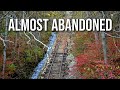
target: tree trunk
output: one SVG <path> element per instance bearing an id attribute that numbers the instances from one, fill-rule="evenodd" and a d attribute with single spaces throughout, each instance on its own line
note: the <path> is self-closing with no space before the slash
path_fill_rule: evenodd
<path id="1" fill-rule="evenodd" d="M 97 41 L 99 41 L 98 36 L 99 38 L 98 33 L 97 31 L 94 31 L 94 33 L 96 45 L 98 45 L 99 42 Z"/>
<path id="2" fill-rule="evenodd" d="M 3 80 L 5 77 L 5 72 L 6 60 L 6 51 L 7 43 L 5 41 L 5 45 L 3 51 L 3 73 L 2 71 L 3 75 Z M 5 26 L 6 28 L 5 29 L 4 40 L 7 40 L 7 33 L 8 29 L 7 31 L 8 25 L 8 17 L 6 15 L 6 22 Z"/>
<path id="3" fill-rule="evenodd" d="M 101 32 L 102 42 L 103 49 L 104 57 L 104 61 L 106 65 L 107 63 L 107 48 L 106 37 L 104 32 Z"/>

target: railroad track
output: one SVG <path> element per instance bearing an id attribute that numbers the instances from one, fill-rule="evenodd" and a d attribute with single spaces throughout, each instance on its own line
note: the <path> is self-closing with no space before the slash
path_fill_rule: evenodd
<path id="1" fill-rule="evenodd" d="M 68 68 L 67 67 L 66 56 L 67 58 L 67 47 L 68 45 L 67 40 L 65 41 L 64 46 L 63 45 L 62 39 L 63 41 L 62 36 L 61 34 L 59 38 L 56 42 L 56 44 L 54 50 L 53 50 L 51 55 L 49 64 L 46 66 L 46 69 L 44 73 L 42 74 L 41 75 L 43 79 L 65 79 L 65 78 L 67 74 L 67 72 L 66 72 Z M 61 47 L 62 45 L 63 47 Z"/>

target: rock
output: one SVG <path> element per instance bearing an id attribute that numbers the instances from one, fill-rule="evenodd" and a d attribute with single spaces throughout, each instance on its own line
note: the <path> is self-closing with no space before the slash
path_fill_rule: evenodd
<path id="1" fill-rule="evenodd" d="M 76 79 L 76 77 L 72 75 L 69 75 L 65 78 L 68 79 Z"/>
<path id="2" fill-rule="evenodd" d="M 73 60 L 74 58 L 73 54 L 69 54 L 66 59 Z"/>
<path id="3" fill-rule="evenodd" d="M 73 55 L 74 54 L 69 54 L 66 59 L 66 60 L 68 64 L 69 71 L 70 71 L 67 76 L 66 79 L 76 79 L 76 76 L 71 74 L 74 72 L 74 66 L 76 63 L 75 59 Z"/>
<path id="4" fill-rule="evenodd" d="M 71 68 L 72 67 L 77 63 L 74 61 L 72 61 L 69 65 L 68 67 Z"/>
<path id="5" fill-rule="evenodd" d="M 69 54 L 66 59 L 67 63 L 70 64 L 73 60 L 74 62 L 74 56 L 71 54 Z"/>

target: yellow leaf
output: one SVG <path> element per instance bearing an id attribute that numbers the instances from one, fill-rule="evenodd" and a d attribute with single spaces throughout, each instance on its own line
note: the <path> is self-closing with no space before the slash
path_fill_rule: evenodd
<path id="1" fill-rule="evenodd" d="M 46 14 L 49 16 L 50 16 L 50 14 Z"/>

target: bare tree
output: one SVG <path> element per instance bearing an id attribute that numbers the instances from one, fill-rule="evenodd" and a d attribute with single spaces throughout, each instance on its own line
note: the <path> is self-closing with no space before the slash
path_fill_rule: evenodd
<path id="1" fill-rule="evenodd" d="M 4 46 L 3 53 L 3 78 L 4 80 L 5 71 L 6 59 L 6 53 L 7 43 L 5 42 L 6 45 Z M 4 36 L 4 40 L 7 40 L 7 35 L 8 23 L 8 17 L 6 15 L 6 27 L 5 25 L 6 28 Z"/>
<path id="2" fill-rule="evenodd" d="M 103 47 L 104 59 L 105 64 L 107 64 L 107 58 L 108 60 L 107 55 L 107 45 L 105 32 L 101 32 L 102 45 Z M 101 18 L 105 18 L 105 15 L 103 11 L 101 11 L 103 17 Z"/>

